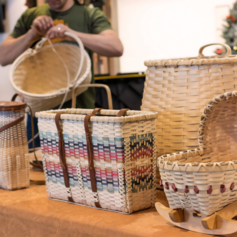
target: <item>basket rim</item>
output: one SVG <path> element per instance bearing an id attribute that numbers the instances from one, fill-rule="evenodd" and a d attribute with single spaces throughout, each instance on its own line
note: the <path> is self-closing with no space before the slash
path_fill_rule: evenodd
<path id="1" fill-rule="evenodd" d="M 158 112 L 145 111 L 135 110 L 130 110 L 126 112 L 128 116 L 121 117 L 111 117 L 112 114 L 112 116 L 116 116 L 117 114 L 120 110 L 115 110 L 101 109 L 100 114 L 105 116 L 92 116 L 89 121 L 96 122 L 117 122 L 115 123 L 127 122 L 144 121 L 149 120 L 156 119 L 158 115 Z M 60 115 L 61 119 L 77 121 L 84 121 L 85 116 L 93 112 L 93 109 L 62 109 L 58 110 L 53 110 L 37 112 L 35 116 L 38 118 L 53 119 L 54 119 L 57 113 L 60 112 L 65 112 L 65 114 Z"/>
<path id="2" fill-rule="evenodd" d="M 237 63 L 237 56 L 233 55 L 229 55 L 231 56 L 221 58 L 216 56 L 206 57 L 200 58 L 196 57 L 178 58 L 169 59 L 165 59 L 155 60 L 157 59 L 151 60 L 146 60 L 144 63 L 145 66 L 150 67 L 156 67 L 158 66 L 163 67 L 167 67 L 190 66 L 198 66 L 214 64 L 222 64 L 233 63 Z"/>
<path id="3" fill-rule="evenodd" d="M 176 161 L 171 161 L 167 159 L 175 158 L 177 156 L 180 158 L 185 158 L 197 156 L 202 156 L 204 151 L 202 147 L 197 148 L 192 150 L 188 150 L 180 152 L 162 155 L 163 156 L 158 157 L 157 162 L 157 166 L 162 169 L 169 170 L 184 172 L 202 172 L 206 171 L 213 172 L 217 172 L 229 170 L 236 170 L 237 168 L 237 160 L 228 161 L 212 162 L 187 162 L 187 163 Z"/>
<path id="4" fill-rule="evenodd" d="M 17 87 L 13 79 L 15 68 L 26 58 L 32 56 L 35 52 L 36 51 L 30 48 L 29 48 L 13 62 L 13 63 L 10 70 L 10 82 L 13 87 L 17 92 L 21 93 L 25 97 L 31 98 L 32 97 L 35 99 L 47 99 L 55 97 L 59 96 L 57 95 L 65 94 L 65 91 L 69 88 L 62 88 L 59 90 L 53 93 L 44 94 L 40 94 L 30 93 L 23 90 Z M 86 50 L 84 50 L 85 59 L 84 60 L 86 59 L 87 63 L 86 71 L 85 72 L 77 81 L 80 79 L 84 81 L 86 79 L 90 72 L 91 68 L 91 61 L 89 56 Z M 54 46 L 63 45 L 71 46 L 74 47 L 78 48 L 76 45 L 68 43 L 63 42 L 61 43 L 55 43 Z M 43 47 L 38 51 L 37 52 L 44 50 L 51 47 L 50 45 L 47 45 Z M 81 85 L 76 83 L 75 88 L 80 86 Z"/>

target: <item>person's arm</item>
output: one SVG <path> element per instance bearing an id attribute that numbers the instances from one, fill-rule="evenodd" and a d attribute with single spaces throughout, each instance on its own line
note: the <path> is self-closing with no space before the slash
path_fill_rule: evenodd
<path id="1" fill-rule="evenodd" d="M 32 25 L 32 29 L 29 29 L 26 33 L 21 36 L 17 38 L 10 36 L 0 45 L 0 63 L 3 67 L 14 62 L 13 61 L 27 49 L 36 41 L 40 39 L 48 30 L 50 28 L 53 26 L 53 21 L 50 17 L 46 16 L 39 16 L 34 20 Z"/>
<path id="2" fill-rule="evenodd" d="M 50 39 L 58 38 L 67 39 L 69 38 L 64 36 L 64 32 L 68 31 L 74 34 L 81 39 L 85 47 L 102 56 L 113 57 L 118 57 L 122 55 L 123 53 L 123 46 L 116 32 L 110 29 L 105 30 L 98 34 L 90 34 L 78 32 L 73 30 L 66 26 L 62 24 L 58 24 L 50 29 L 47 33 L 46 37 Z"/>
<path id="3" fill-rule="evenodd" d="M 0 64 L 3 66 L 5 66 L 12 63 L 16 58 L 32 45 L 35 40 L 34 33 L 30 29 L 27 33 L 17 38 L 13 38 L 12 36 L 8 36 L 6 40 L 0 45 Z"/>

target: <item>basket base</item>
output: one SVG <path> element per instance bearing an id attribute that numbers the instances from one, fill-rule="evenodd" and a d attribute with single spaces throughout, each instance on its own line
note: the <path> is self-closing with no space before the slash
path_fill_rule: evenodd
<path id="1" fill-rule="evenodd" d="M 169 222 L 178 227 L 196 232 L 213 235 L 222 235 L 231 234 L 237 231 L 237 221 L 233 219 L 237 214 L 237 201 L 225 207 L 221 210 L 208 217 L 207 216 L 201 217 L 198 215 L 193 215 L 192 211 L 184 209 L 176 210 L 166 207 L 162 204 L 158 202 L 155 205 L 156 209 L 161 216 Z"/>

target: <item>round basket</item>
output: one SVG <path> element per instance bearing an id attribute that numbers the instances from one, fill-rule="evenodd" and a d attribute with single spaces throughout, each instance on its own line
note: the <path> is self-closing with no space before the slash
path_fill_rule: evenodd
<path id="1" fill-rule="evenodd" d="M 36 46 L 36 50 L 29 49 L 15 60 L 11 68 L 10 75 L 10 81 L 15 90 L 23 95 L 27 104 L 32 108 L 33 113 L 38 111 L 51 109 L 60 105 L 64 101 L 71 99 L 72 95 L 72 89 L 77 88 L 77 96 L 88 88 L 78 88 L 82 84 L 89 84 L 91 81 L 91 64 L 89 56 L 85 50 L 83 45 L 79 38 L 73 34 L 66 32 L 65 34 L 71 37 L 78 43 L 79 47 L 77 45 L 69 43 L 59 43 L 52 45 L 43 46 L 47 39 L 43 38 Z"/>
<path id="2" fill-rule="evenodd" d="M 207 105 L 201 118 L 199 129 L 199 142 L 200 146 L 198 149 L 177 153 L 165 155 L 158 158 L 158 165 L 161 176 L 160 183 L 164 188 L 169 204 L 172 209 L 181 208 L 191 209 L 205 215 L 209 215 L 221 209 L 225 206 L 237 200 L 237 147 L 236 143 L 237 137 L 237 91 L 219 95 Z"/>
<path id="3" fill-rule="evenodd" d="M 202 52 L 205 47 L 216 44 L 210 44 L 200 48 L 198 57 L 163 60 L 146 61 L 145 64 L 148 67 L 146 73 L 146 78 L 141 109 L 145 111 L 158 111 L 158 118 L 156 122 L 157 132 L 157 150 L 159 155 L 193 149 L 198 147 L 198 129 L 200 117 L 207 103 L 216 96 L 223 93 L 236 90 L 237 86 L 237 57 L 232 55 L 229 45 L 223 45 L 227 50 L 226 55 L 220 55 L 209 57 L 205 57 Z"/>

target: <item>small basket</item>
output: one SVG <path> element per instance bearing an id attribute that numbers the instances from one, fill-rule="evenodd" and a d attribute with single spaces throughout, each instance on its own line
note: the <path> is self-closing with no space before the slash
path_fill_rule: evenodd
<path id="1" fill-rule="evenodd" d="M 158 165 L 161 176 L 160 183 L 164 188 L 171 209 L 184 208 L 199 212 L 204 215 L 209 215 L 221 209 L 225 206 L 237 200 L 237 111 L 237 91 L 219 95 L 208 104 L 203 113 L 199 127 L 199 142 L 200 148 L 178 153 L 164 155 L 158 158 Z"/>
<path id="2" fill-rule="evenodd" d="M 231 54 L 231 48 L 227 45 L 221 45 L 227 49 L 226 55 L 218 55 L 210 57 L 203 56 L 203 50 L 208 46 L 217 44 L 210 44 L 200 48 L 198 57 L 147 61 L 144 63 L 148 67 L 146 73 L 146 79 L 143 96 L 141 110 L 146 111 L 158 111 L 158 118 L 156 122 L 157 134 L 157 147 L 158 155 L 161 155 L 186 150 L 190 150 L 198 147 L 198 132 L 199 120 L 206 105 L 211 100 L 216 96 L 226 92 L 231 92 L 237 89 L 237 57 Z"/>
<path id="3" fill-rule="evenodd" d="M 54 110 L 37 113 L 41 145 L 48 197 L 55 199 L 63 200 L 94 207 L 126 213 L 130 213 L 148 208 L 154 205 L 156 194 L 156 141 L 155 120 L 157 116 L 157 112 L 128 111 L 124 110 L 118 111 L 114 110 L 86 109 L 66 109 L 62 110 Z"/>
<path id="4" fill-rule="evenodd" d="M 86 87 L 80 88 L 80 84 L 89 84 L 91 81 L 91 62 L 89 56 L 85 50 L 83 45 L 79 38 L 77 38 L 73 33 L 66 32 L 65 35 L 69 36 L 75 40 L 80 47 L 71 43 L 56 43 L 58 44 L 44 46 L 47 40 L 45 37 L 36 45 L 36 50 L 29 49 L 15 60 L 11 68 L 10 75 L 10 80 L 13 87 L 16 91 L 24 96 L 26 102 L 31 108 L 33 113 L 44 110 L 51 109 L 60 105 L 64 101 L 71 99 L 72 95 L 72 90 L 77 89 L 77 96 L 88 89 Z"/>
<path id="5" fill-rule="evenodd" d="M 12 190 L 29 187 L 29 170 L 28 145 L 27 141 L 25 125 L 24 121 L 26 105 L 22 96 L 20 95 L 22 102 L 14 102 L 17 94 L 13 96 L 13 97 L 11 102 L 0 102 L 0 166 L 0 188 L 8 190 Z"/>

